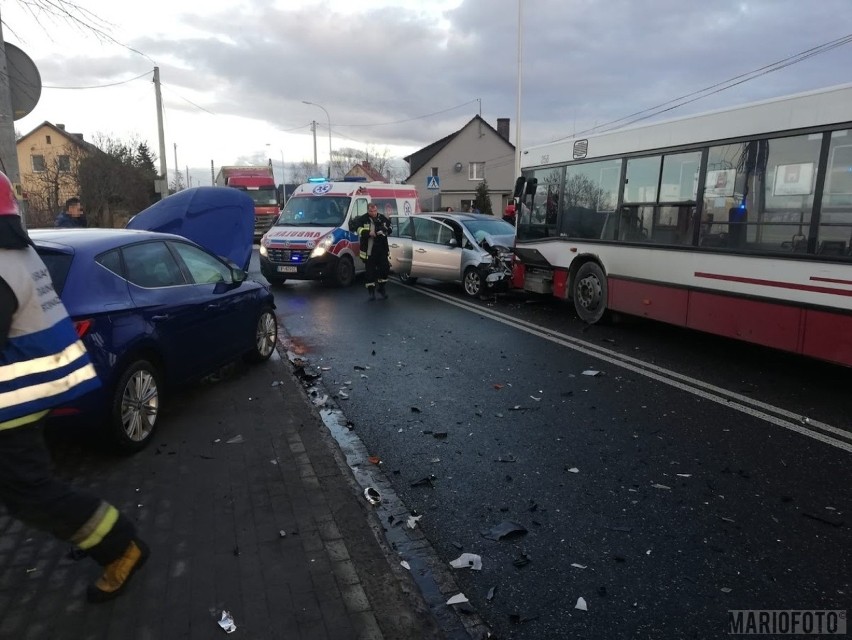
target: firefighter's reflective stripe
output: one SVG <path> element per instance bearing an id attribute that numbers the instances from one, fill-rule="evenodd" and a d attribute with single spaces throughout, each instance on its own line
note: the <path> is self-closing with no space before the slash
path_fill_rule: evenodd
<path id="1" fill-rule="evenodd" d="M 42 383 L 32 385 L 6 392 L 0 393 L 0 406 L 10 407 L 19 406 L 40 400 L 46 401 L 90 380 L 96 379 L 96 373 L 92 364 L 87 364 L 80 368 L 75 370 L 61 378 L 55 379 Z"/>
<path id="2" fill-rule="evenodd" d="M 72 536 L 70 541 L 81 549 L 89 549 L 99 544 L 110 531 L 117 521 L 119 516 L 117 509 L 108 503 L 102 501 L 98 508 L 85 524 Z"/>
<path id="3" fill-rule="evenodd" d="M 0 365 L 0 382 L 5 382 L 28 375 L 38 374 L 54 370 L 68 365 L 84 355 L 86 351 L 82 341 L 78 340 L 58 353 L 48 355 L 21 362 L 14 362 L 10 364 Z"/>
<path id="4" fill-rule="evenodd" d="M 369 237 L 368 233 L 372 230 L 373 226 L 372 222 L 368 222 L 368 223 L 358 228 L 356 232 L 359 238 L 359 256 L 362 260 L 366 261 L 372 248 L 373 238 Z M 367 235 L 367 247 L 364 247 L 363 236 L 365 232 Z"/>
<path id="5" fill-rule="evenodd" d="M 50 411 L 42 411 L 0 423 L 0 431 L 17 427 L 34 422 L 45 416 Z"/>

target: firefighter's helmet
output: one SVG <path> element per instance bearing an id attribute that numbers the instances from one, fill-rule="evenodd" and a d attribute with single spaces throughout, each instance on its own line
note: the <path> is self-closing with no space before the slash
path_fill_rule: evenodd
<path id="1" fill-rule="evenodd" d="M 13 215 L 20 216 L 20 211 L 18 201 L 16 197 L 15 190 L 11 182 L 5 174 L 0 171 L 0 215 Z"/>

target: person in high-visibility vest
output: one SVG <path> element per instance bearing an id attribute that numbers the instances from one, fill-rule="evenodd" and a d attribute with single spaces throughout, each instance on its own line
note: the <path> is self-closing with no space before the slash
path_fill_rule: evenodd
<path id="1" fill-rule="evenodd" d="M 103 573 L 86 591 L 90 602 L 107 601 L 122 593 L 134 572 L 143 566 L 149 554 L 147 545 L 137 536 L 134 525 L 111 504 L 68 485 L 53 476 L 50 455 L 44 440 L 43 425 L 49 410 L 96 388 L 99 382 L 86 350 L 54 288 L 48 269 L 35 250 L 23 226 L 12 185 L 4 174 L 0 172 L 0 499 L 12 517 L 75 545 L 103 567 Z"/>
<path id="2" fill-rule="evenodd" d="M 390 219 L 379 212 L 376 204 L 370 201 L 367 208 L 367 213 L 352 219 L 349 227 L 358 234 L 360 243 L 359 255 L 365 263 L 365 285 L 367 289 L 369 299 L 374 301 L 377 290 L 381 298 L 387 298 L 386 285 L 389 273 L 389 250 L 388 239 L 392 230 Z"/>

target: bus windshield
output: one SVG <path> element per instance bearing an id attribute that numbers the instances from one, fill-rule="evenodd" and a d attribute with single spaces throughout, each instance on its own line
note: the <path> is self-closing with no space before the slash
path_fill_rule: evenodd
<path id="1" fill-rule="evenodd" d="M 294 196 L 288 200 L 275 226 L 311 226 L 336 227 L 342 224 L 348 210 L 351 198 L 343 196 Z"/>

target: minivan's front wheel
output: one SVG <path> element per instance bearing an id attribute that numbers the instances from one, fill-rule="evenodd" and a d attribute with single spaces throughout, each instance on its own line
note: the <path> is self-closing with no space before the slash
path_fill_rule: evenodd
<path id="1" fill-rule="evenodd" d="M 601 320 L 606 310 L 606 305 L 608 297 L 607 280 L 600 266 L 596 262 L 590 261 L 581 265 L 574 277 L 572 285 L 572 299 L 576 312 L 580 319 L 589 324 L 594 324 Z"/>
<path id="2" fill-rule="evenodd" d="M 481 275 L 479 271 L 476 267 L 468 267 L 463 276 L 463 287 L 466 294 L 471 297 L 475 297 L 479 296 L 482 289 L 483 284 Z"/>
<path id="3" fill-rule="evenodd" d="M 126 453 L 136 452 L 144 448 L 150 440 L 156 425 L 160 408 L 162 389 L 161 377 L 156 367 L 149 361 L 141 359 L 132 362 L 126 367 L 118 379 L 113 391 L 111 409 L 108 426 L 111 437 L 119 449 Z"/>

